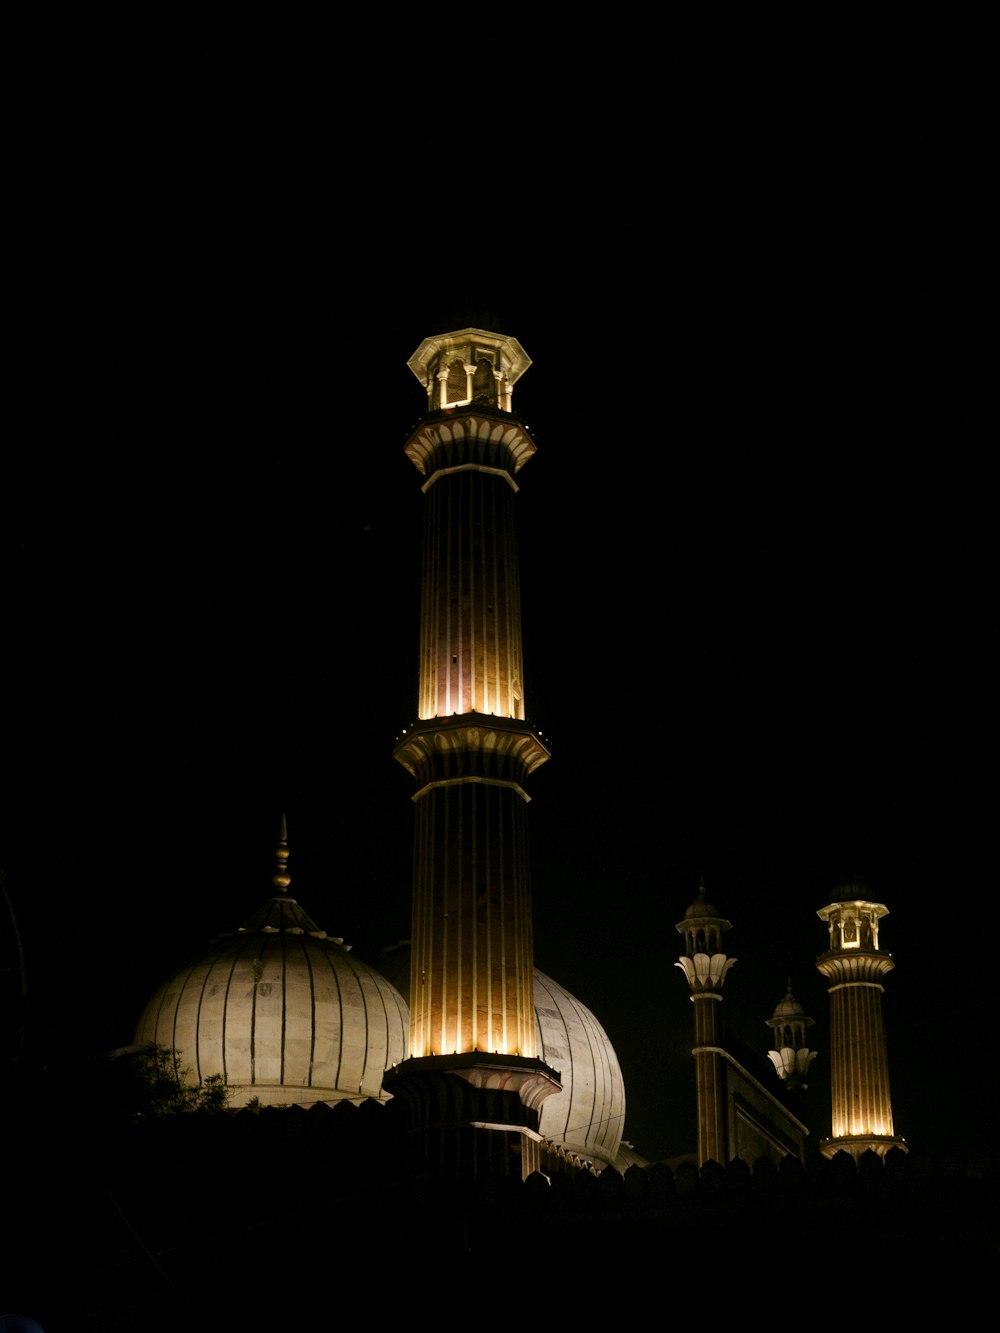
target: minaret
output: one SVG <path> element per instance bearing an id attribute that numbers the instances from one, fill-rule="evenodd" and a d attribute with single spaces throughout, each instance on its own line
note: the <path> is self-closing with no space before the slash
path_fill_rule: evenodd
<path id="1" fill-rule="evenodd" d="M 808 1028 L 814 1025 L 814 1020 L 806 1016 L 804 1008 L 793 994 L 789 977 L 785 996 L 778 1004 L 771 1018 L 765 1021 L 773 1029 L 776 1048 L 768 1051 L 768 1056 L 784 1085 L 789 1090 L 806 1089 L 809 1067 L 818 1053 L 808 1048 Z"/>
<path id="2" fill-rule="evenodd" d="M 858 881 L 839 885 L 840 897 L 816 913 L 829 927 L 830 950 L 817 959 L 818 970 L 830 980 L 831 1026 L 832 1136 L 821 1144 L 821 1151 L 828 1157 L 843 1149 L 858 1158 L 869 1148 L 883 1157 L 893 1146 L 905 1149 L 905 1141 L 894 1135 L 881 998 L 883 991 L 881 980 L 895 966 L 891 956 L 879 949 L 879 920 L 888 914 L 887 906 L 869 900 L 866 886 Z"/>
<path id="3" fill-rule="evenodd" d="M 727 1124 L 726 1085 L 726 1054 L 723 1046 L 721 1009 L 722 989 L 727 973 L 736 960 L 727 956 L 723 949 L 722 935 L 732 927 L 709 900 L 703 882 L 697 897 L 676 927 L 685 939 L 685 953 L 675 965 L 683 969 L 689 985 L 694 1008 L 696 1080 L 699 1167 L 711 1159 L 724 1165 L 729 1158 Z"/>
<path id="4" fill-rule="evenodd" d="M 407 455 L 422 475 L 426 503 L 423 545 L 418 720 L 399 737 L 394 756 L 416 779 L 416 816 L 412 932 L 409 1059 L 387 1075 L 385 1086 L 409 1105 L 414 1134 L 423 1136 L 422 1153 L 445 1168 L 478 1173 L 510 1170 L 510 1147 L 521 1153 L 522 1175 L 538 1166 L 538 1110 L 545 1096 L 559 1089 L 558 1075 L 536 1058 L 532 933 L 527 834 L 527 777 L 550 756 L 538 733 L 525 722 L 515 504 L 518 473 L 536 450 L 530 434 L 511 410 L 513 387 L 531 363 L 516 339 L 469 328 L 425 339 L 407 364 L 427 390 L 428 408 L 405 446 Z M 474 1125 L 494 1134 L 489 1145 L 465 1132 Z"/>

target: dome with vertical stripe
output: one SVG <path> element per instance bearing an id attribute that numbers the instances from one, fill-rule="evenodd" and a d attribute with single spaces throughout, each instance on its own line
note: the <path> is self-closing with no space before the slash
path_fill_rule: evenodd
<path id="1" fill-rule="evenodd" d="M 283 831 L 275 884 L 276 891 L 235 935 L 221 938 L 163 984 L 148 1003 L 136 1030 L 137 1043 L 154 1043 L 175 1051 L 186 1082 L 201 1087 L 211 1075 L 221 1075 L 229 1092 L 229 1105 L 237 1109 L 255 1099 L 264 1106 L 381 1098 L 384 1068 L 405 1058 L 408 1020 L 406 1003 L 385 977 L 353 956 L 348 945 L 321 930 L 288 892 L 287 849 Z"/>
<path id="2" fill-rule="evenodd" d="M 604 1029 L 593 1013 L 574 996 L 536 968 L 534 972 L 534 994 L 538 1056 L 560 1073 L 562 1092 L 543 1101 L 539 1129 L 544 1137 L 593 1162 L 598 1169 L 616 1162 L 621 1144 L 625 1113 L 625 1088 L 618 1058 Z"/>

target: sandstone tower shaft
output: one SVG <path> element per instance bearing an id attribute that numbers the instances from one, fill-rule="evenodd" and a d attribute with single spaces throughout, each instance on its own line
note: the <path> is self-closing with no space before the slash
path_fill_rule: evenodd
<path id="1" fill-rule="evenodd" d="M 676 964 L 685 972 L 694 1005 L 694 1055 L 696 1067 L 698 1158 L 700 1166 L 711 1159 L 724 1164 L 730 1157 L 724 1044 L 721 1010 L 722 990 L 727 973 L 736 961 L 725 953 L 721 937 L 732 926 L 710 901 L 702 884 L 698 895 L 676 928 L 684 937 L 685 953 Z"/>
<path id="2" fill-rule="evenodd" d="M 425 383 L 432 406 L 407 444 L 407 454 L 423 475 L 425 497 L 420 646 L 419 721 L 400 741 L 395 755 L 417 779 L 411 982 L 411 1056 L 481 1052 L 535 1056 L 533 968 L 525 779 L 549 754 L 524 719 L 515 476 L 536 449 L 526 429 L 499 405 L 510 402 L 513 384 L 529 363 L 515 340 L 472 329 L 425 340 L 409 364 Z"/>
<path id="3" fill-rule="evenodd" d="M 399 738 L 394 754 L 415 778 L 416 813 L 410 985 L 410 1058 L 387 1080 L 397 1092 L 425 1108 L 433 1094 L 439 1108 L 454 1101 L 440 1079 L 457 1077 L 477 1093 L 463 1094 L 466 1121 L 518 1138 L 525 1175 L 537 1160 L 537 1107 L 560 1083 L 536 1056 L 526 779 L 549 755 L 538 734 L 525 723 L 516 514 L 517 474 L 536 449 L 527 429 L 510 411 L 513 385 L 530 363 L 516 340 L 472 327 L 424 340 L 408 364 L 427 389 L 428 409 L 406 444 L 406 453 L 422 475 L 426 506 L 423 539 L 418 721 Z M 503 1093 L 505 1107 L 486 1093 Z"/>
<path id="4" fill-rule="evenodd" d="M 439 446 L 421 459 L 434 470 L 426 494 L 425 539 L 423 552 L 420 657 L 419 716 L 422 720 L 474 713 L 524 720 L 515 492 L 510 479 L 518 461 L 502 441 L 461 440 L 462 454 L 490 458 L 505 466 L 486 471 L 481 464 L 451 471 L 445 459 L 458 451 L 439 438 Z M 492 432 L 488 417 L 450 423 L 451 446 L 456 432 L 467 428 Z M 442 433 L 427 430 L 424 438 Z"/>
<path id="5" fill-rule="evenodd" d="M 894 1135 L 882 1004 L 882 978 L 895 967 L 891 956 L 879 949 L 879 920 L 888 914 L 888 908 L 859 895 L 866 887 L 861 884 L 845 884 L 840 890 L 852 894 L 821 909 L 817 915 L 829 925 L 830 949 L 816 961 L 818 970 L 830 980 L 832 1128 L 831 1138 L 821 1145 L 826 1156 L 843 1149 L 858 1157 L 869 1148 L 882 1156 L 893 1147 L 905 1148 L 904 1141 Z"/>

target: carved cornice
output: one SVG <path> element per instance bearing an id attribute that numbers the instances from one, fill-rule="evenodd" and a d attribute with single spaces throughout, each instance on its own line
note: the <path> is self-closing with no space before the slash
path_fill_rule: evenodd
<path id="1" fill-rule="evenodd" d="M 519 471 L 536 451 L 536 446 L 527 430 L 517 418 L 509 413 L 470 408 L 426 414 L 405 445 L 406 455 L 422 474 L 429 478 L 440 469 L 457 469 L 473 465 L 511 475 Z"/>
<path id="2" fill-rule="evenodd" d="M 693 992 L 709 993 L 721 990 L 728 972 L 736 960 L 720 953 L 712 954 L 698 953 L 691 957 L 683 957 L 674 964 L 683 970 Z"/>
<path id="3" fill-rule="evenodd" d="M 805 1080 L 812 1061 L 816 1059 L 818 1053 L 805 1047 L 793 1048 L 785 1046 L 777 1050 L 768 1051 L 768 1057 L 782 1080 L 790 1087 L 800 1087 L 804 1089 L 808 1086 Z"/>
<path id="4" fill-rule="evenodd" d="M 425 788 L 462 781 L 496 782 L 501 785 L 517 785 L 550 757 L 550 753 L 537 734 L 522 722 L 472 713 L 447 719 L 429 719 L 417 723 L 400 737 L 394 749 L 394 756 L 417 780 L 421 794 Z"/>
<path id="5" fill-rule="evenodd" d="M 880 980 L 896 966 L 890 954 L 880 952 L 835 950 L 817 958 L 816 968 L 834 983 L 831 990 L 840 985 L 871 985 L 881 989 Z"/>
<path id="6" fill-rule="evenodd" d="M 536 1112 L 547 1097 L 560 1091 L 562 1086 L 558 1072 L 537 1058 L 476 1052 L 408 1059 L 386 1071 L 383 1082 L 384 1089 L 396 1093 L 401 1083 L 416 1077 L 423 1079 L 453 1075 L 480 1092 L 515 1092 L 521 1104 Z"/>
<path id="7" fill-rule="evenodd" d="M 859 1135 L 838 1138 L 834 1137 L 820 1141 L 820 1152 L 824 1157 L 831 1158 L 841 1151 L 846 1152 L 859 1159 L 866 1151 L 871 1151 L 880 1157 L 885 1157 L 893 1148 L 898 1148 L 905 1152 L 909 1151 L 905 1139 L 898 1136 Z"/>

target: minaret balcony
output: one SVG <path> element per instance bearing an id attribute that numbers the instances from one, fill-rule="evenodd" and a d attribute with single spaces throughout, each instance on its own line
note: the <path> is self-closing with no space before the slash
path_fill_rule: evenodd
<path id="1" fill-rule="evenodd" d="M 521 721 L 474 713 L 467 713 L 447 718 L 434 718 L 417 722 L 401 735 L 394 749 L 394 758 L 416 778 L 418 786 L 414 799 L 418 799 L 429 786 L 458 781 L 491 781 L 499 784 L 520 786 L 524 779 L 550 757 L 550 751 L 535 731 Z"/>
<path id="2" fill-rule="evenodd" d="M 427 479 L 424 490 L 440 475 L 466 468 L 475 468 L 503 474 L 516 491 L 514 476 L 536 452 L 536 446 L 525 426 L 511 413 L 479 403 L 458 409 L 449 409 L 426 414 L 408 439 L 404 450 L 408 458 Z"/>

